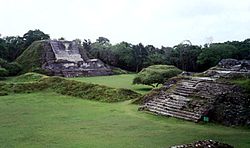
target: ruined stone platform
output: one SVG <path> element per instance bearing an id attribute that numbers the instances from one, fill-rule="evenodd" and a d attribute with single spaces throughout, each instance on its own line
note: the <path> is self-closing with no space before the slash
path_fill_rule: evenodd
<path id="1" fill-rule="evenodd" d="M 88 52 L 75 42 L 73 41 L 64 41 L 50 40 L 46 40 L 48 41 L 44 41 L 44 47 L 47 51 L 44 55 L 45 60 L 42 66 L 42 68 L 52 75 L 68 77 L 89 76 L 111 75 L 112 71 L 110 67 L 102 62 L 101 60 L 97 59 L 90 59 L 87 54 L 87 53 Z"/>
<path id="2" fill-rule="evenodd" d="M 246 76 L 250 74 L 250 60 L 239 60 L 239 61 L 235 59 L 224 59 L 220 61 L 217 66 L 213 67 L 203 73 L 211 77 L 218 78 L 222 78 L 220 77 L 227 78 L 238 76 Z"/>
<path id="3" fill-rule="evenodd" d="M 235 125 L 242 124 L 250 124 L 250 114 L 249 110 L 250 106 L 250 102 L 249 98 L 241 93 L 242 90 L 237 86 L 219 80 L 220 75 L 203 77 L 193 76 L 181 76 L 175 79 L 171 80 L 164 84 L 164 86 L 158 90 L 154 91 L 154 92 L 143 97 L 139 110 L 149 111 L 158 115 L 168 116 L 196 122 L 204 120 L 204 117 L 221 122 L 228 125 L 235 124 Z M 250 75 L 250 69 L 245 63 L 245 66 L 241 66 L 245 71 L 238 69 L 233 71 L 232 73 L 240 72 L 244 75 Z M 216 70 L 218 72 L 220 68 L 224 70 L 227 69 L 225 66 L 219 65 Z M 222 75 L 223 77 L 226 75 Z"/>

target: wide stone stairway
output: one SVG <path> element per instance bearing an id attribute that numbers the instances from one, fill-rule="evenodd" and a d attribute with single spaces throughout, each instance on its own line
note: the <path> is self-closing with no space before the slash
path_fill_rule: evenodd
<path id="1" fill-rule="evenodd" d="M 194 105 L 196 106 L 190 107 L 190 102 L 194 100 L 192 95 L 196 92 L 196 89 L 197 85 L 201 82 L 208 81 L 212 81 L 211 79 L 207 78 L 200 78 L 196 78 L 182 79 L 173 86 L 171 87 L 166 91 L 161 91 L 161 93 L 159 96 L 155 97 L 144 103 L 144 105 L 140 107 L 148 111 L 161 115 L 174 117 L 192 121 L 197 122 L 201 119 L 203 115 L 204 109 L 201 105 L 197 104 Z"/>

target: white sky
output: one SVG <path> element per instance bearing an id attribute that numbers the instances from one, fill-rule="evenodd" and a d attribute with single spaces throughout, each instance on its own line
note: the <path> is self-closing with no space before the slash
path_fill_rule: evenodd
<path id="1" fill-rule="evenodd" d="M 50 34 L 51 38 L 55 38 L 64 37 L 69 40 L 77 38 L 83 39 L 88 38 L 93 41 L 100 36 L 108 37 L 113 44 L 118 42 L 125 41 L 135 44 L 141 42 L 144 44 L 151 44 L 158 47 L 162 46 L 173 46 L 187 39 L 191 40 L 192 44 L 204 44 L 213 38 L 213 42 L 221 42 L 229 40 L 243 40 L 250 37 L 250 0 L 0 0 L 0 33 L 3 36 L 18 35 L 22 36 L 26 32 L 31 29 L 39 29 L 46 33 Z"/>

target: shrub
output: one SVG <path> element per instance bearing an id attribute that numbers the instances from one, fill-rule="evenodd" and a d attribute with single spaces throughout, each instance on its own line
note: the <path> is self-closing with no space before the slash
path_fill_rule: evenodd
<path id="1" fill-rule="evenodd" d="M 17 63 L 15 62 L 11 62 L 13 63 L 9 63 L 8 62 L 7 67 L 5 67 L 9 72 L 8 76 L 9 75 L 10 76 L 14 76 L 18 74 L 21 70 L 21 66 Z"/>
<path id="2" fill-rule="evenodd" d="M 0 67 L 4 67 L 3 68 L 7 67 L 8 63 L 6 60 L 0 58 Z"/>
<path id="3" fill-rule="evenodd" d="M 4 77 L 8 75 L 8 71 L 4 68 L 1 68 L 0 66 L 0 77 Z"/>
<path id="4" fill-rule="evenodd" d="M 156 83 L 156 88 L 159 84 L 163 84 L 166 80 L 175 76 L 176 76 L 182 72 L 182 71 L 174 66 L 170 65 L 154 65 L 143 69 L 143 70 L 140 71 L 134 79 L 133 82 L 133 84 L 142 84 L 151 86 L 155 87 L 154 83 L 155 85 Z"/>
<path id="5" fill-rule="evenodd" d="M 0 67 L 1 67 L 8 71 L 8 74 L 5 76 L 9 75 L 7 76 L 14 76 L 18 74 L 21 70 L 21 66 L 17 63 L 16 62 L 8 63 L 7 61 L 0 58 Z"/>

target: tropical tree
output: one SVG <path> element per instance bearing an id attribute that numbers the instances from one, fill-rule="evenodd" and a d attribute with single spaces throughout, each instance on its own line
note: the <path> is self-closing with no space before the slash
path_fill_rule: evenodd
<path id="1" fill-rule="evenodd" d="M 188 71 L 197 71 L 198 64 L 196 63 L 197 59 L 197 58 L 201 52 L 202 51 L 200 46 L 197 46 L 189 44 L 181 44 L 174 46 L 169 53 L 169 57 L 170 63 L 174 65 L 183 70 Z"/>
<path id="2" fill-rule="evenodd" d="M 26 33 L 23 35 L 23 38 L 25 42 L 24 44 L 24 48 L 26 48 L 30 45 L 35 41 L 39 40 L 43 40 L 50 39 L 50 36 L 47 34 L 46 34 L 38 29 L 34 30 L 30 30 Z"/>
<path id="3" fill-rule="evenodd" d="M 228 58 L 233 58 L 233 56 L 237 54 L 237 48 L 235 46 L 223 43 L 211 44 L 210 47 L 204 48 L 200 54 L 197 59 L 197 63 L 199 64 L 205 69 L 215 66 L 220 60 Z"/>
<path id="4" fill-rule="evenodd" d="M 143 45 L 144 44 L 139 43 L 138 45 L 135 45 L 131 48 L 133 48 L 133 54 L 135 62 L 134 65 L 135 63 L 135 71 L 138 72 L 143 68 L 143 64 L 146 60 L 148 55 L 148 51 L 146 49 Z"/>

